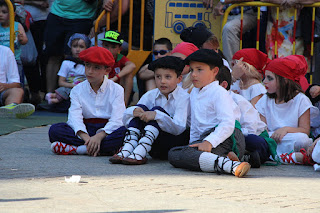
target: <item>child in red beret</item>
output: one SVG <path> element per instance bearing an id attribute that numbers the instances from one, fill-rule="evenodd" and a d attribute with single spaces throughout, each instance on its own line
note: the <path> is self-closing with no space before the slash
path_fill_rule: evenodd
<path id="1" fill-rule="evenodd" d="M 49 137 L 52 151 L 56 154 L 66 155 L 71 154 L 87 154 L 92 156 L 103 155 L 111 155 L 118 151 L 122 144 L 122 140 L 126 129 L 122 125 L 122 117 L 125 110 L 124 97 L 124 92 L 123 88 L 106 77 L 114 63 L 113 55 L 109 51 L 104 48 L 98 47 L 91 47 L 81 52 L 79 56 L 81 60 L 85 62 L 85 73 L 87 80 L 78 84 L 72 89 L 70 94 L 71 104 L 69 110 L 67 123 L 60 123 L 52 125 L 49 131 Z"/>
<path id="2" fill-rule="evenodd" d="M 263 75 L 262 69 L 265 67 L 266 63 L 270 60 L 267 55 L 260 51 L 256 49 L 252 48 L 246 48 L 248 49 L 243 49 L 236 52 L 233 57 L 231 62 L 232 70 L 232 77 L 234 82 L 232 86 L 231 85 L 231 90 L 236 90 L 239 94 L 243 96 L 254 105 L 266 92 L 265 86 L 261 84 Z"/>
<path id="3" fill-rule="evenodd" d="M 257 102 L 255 106 L 259 113 L 261 118 L 267 125 L 269 136 L 277 142 L 277 153 L 280 157 L 280 161 L 284 163 L 309 164 L 310 162 L 310 156 L 308 156 L 306 151 L 312 143 L 312 139 L 308 136 L 310 132 L 310 119 L 316 116 L 319 111 L 316 107 L 314 107 L 309 99 L 303 92 L 301 86 L 301 82 L 304 82 L 307 69 L 307 63 L 303 56 L 299 55 L 293 55 L 282 58 L 278 58 L 273 60 L 266 65 L 265 72 L 265 78 L 264 83 L 268 92 Z"/>

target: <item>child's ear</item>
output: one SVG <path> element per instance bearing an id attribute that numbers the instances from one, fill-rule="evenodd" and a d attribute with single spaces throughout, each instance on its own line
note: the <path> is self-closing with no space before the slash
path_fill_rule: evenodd
<path id="1" fill-rule="evenodd" d="M 110 67 L 106 67 L 106 74 L 110 73 L 112 68 Z"/>
<path id="2" fill-rule="evenodd" d="M 212 69 L 214 74 L 217 75 L 219 71 L 219 67 L 215 67 Z"/>
<path id="3" fill-rule="evenodd" d="M 228 86 L 228 82 L 226 81 L 224 81 L 219 85 L 226 89 Z"/>
<path id="4" fill-rule="evenodd" d="M 178 85 L 182 80 L 182 75 L 180 75 L 176 78 L 178 79 Z"/>

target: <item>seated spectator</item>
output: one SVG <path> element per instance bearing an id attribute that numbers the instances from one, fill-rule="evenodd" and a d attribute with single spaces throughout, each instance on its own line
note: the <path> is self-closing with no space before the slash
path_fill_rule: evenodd
<path id="1" fill-rule="evenodd" d="M 85 74 L 85 67 L 83 62 L 79 58 L 80 52 L 90 47 L 91 42 L 87 36 L 83 34 L 75 33 L 77 34 L 72 35 L 69 40 L 68 45 L 71 49 L 72 56 L 67 57 L 66 60 L 64 60 L 58 73 L 59 79 L 59 88 L 53 93 L 47 93 L 45 97 L 49 104 L 55 104 L 63 101 L 64 100 L 69 100 L 70 91 L 77 84 L 82 82 L 86 79 Z"/>
<path id="2" fill-rule="evenodd" d="M 172 50 L 172 44 L 170 40 L 166 38 L 161 38 L 154 41 L 153 54 L 155 60 L 170 55 Z M 157 88 L 156 87 L 154 76 L 154 72 L 148 69 L 148 65 L 150 64 L 146 64 L 139 70 L 138 74 L 140 79 L 145 81 L 146 88 L 146 92 L 147 91 Z"/>
<path id="3" fill-rule="evenodd" d="M 240 39 L 239 34 L 240 36 L 241 13 L 241 9 L 242 8 L 238 7 L 231 10 L 229 14 L 227 22 L 222 31 L 222 36 L 223 52 L 228 62 L 230 63 L 234 54 L 240 49 Z M 204 5 L 208 8 L 213 8 L 213 13 L 214 17 L 224 15 L 224 11 L 230 6 L 234 3 L 247 2 L 254 1 L 252 0 L 221 0 L 213 7 L 213 1 L 209 0 L 203 0 Z M 244 33 L 255 27 L 257 22 L 256 12 L 254 11 L 252 7 L 244 7 L 243 22 L 243 33 Z"/>
<path id="4" fill-rule="evenodd" d="M 113 66 L 111 71 L 108 76 L 108 78 L 115 82 L 120 84 L 124 89 L 125 91 L 124 98 L 126 106 L 128 106 L 133 86 L 133 75 L 132 73 L 136 67 L 134 63 L 130 61 L 127 57 L 121 54 L 120 55 L 121 47 L 121 46 L 123 42 L 122 36 L 119 32 L 110 30 L 105 33 L 105 37 L 101 39 L 99 39 L 103 41 L 102 46 L 107 49 L 111 52 L 115 60 L 115 64 Z"/>
<path id="5" fill-rule="evenodd" d="M 35 111 L 35 107 L 31 104 L 26 103 L 22 103 L 23 99 L 24 92 L 20 85 L 20 81 L 19 76 L 17 65 L 15 58 L 11 50 L 7 47 L 0 45 L 0 59 L 1 57 L 0 69 L 0 117 L 9 117 L 24 118 L 30 115 Z"/>
<path id="6" fill-rule="evenodd" d="M 15 35 L 16 37 L 14 46 L 15 50 L 15 57 L 18 67 L 19 74 L 20 78 L 20 82 L 23 83 L 24 79 L 23 70 L 21 59 L 20 57 L 21 53 L 21 45 L 27 44 L 28 40 L 25 31 L 23 27 L 20 23 L 16 22 L 14 22 L 14 27 Z M 5 46 L 10 47 L 10 23 L 9 10 L 7 5 L 5 1 L 4 0 L 0 0 L 0 10 L 2 13 L 2 17 L 4 17 L 0 19 L 0 45 L 4 45 Z M 11 0 L 12 5 L 13 3 L 14 11 L 15 9 L 14 0 Z"/>

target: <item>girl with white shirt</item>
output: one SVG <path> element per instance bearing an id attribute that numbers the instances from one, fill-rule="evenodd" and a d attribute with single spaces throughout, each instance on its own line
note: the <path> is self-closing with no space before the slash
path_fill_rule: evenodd
<path id="1" fill-rule="evenodd" d="M 252 48 L 247 49 L 243 49 L 238 51 L 234 54 L 232 62 L 231 61 L 232 71 L 233 85 L 231 86 L 231 90 L 235 91 L 246 98 L 254 106 L 257 101 L 267 92 L 263 84 L 261 83 L 263 75 L 262 74 L 262 70 L 266 64 L 271 59 L 268 59 L 267 55 L 260 51 Z"/>
<path id="2" fill-rule="evenodd" d="M 308 164 L 311 158 L 307 155 L 306 150 L 312 142 L 312 139 L 308 136 L 310 132 L 310 119 L 317 115 L 319 111 L 304 94 L 299 83 L 306 79 L 304 76 L 307 70 L 307 63 L 304 57 L 300 55 L 293 55 L 282 58 L 275 59 L 266 65 L 265 72 L 265 78 L 264 83 L 268 92 L 256 103 L 256 108 L 259 112 L 262 120 L 267 124 L 269 136 L 277 142 L 277 153 L 280 157 L 281 162 L 286 163 Z"/>

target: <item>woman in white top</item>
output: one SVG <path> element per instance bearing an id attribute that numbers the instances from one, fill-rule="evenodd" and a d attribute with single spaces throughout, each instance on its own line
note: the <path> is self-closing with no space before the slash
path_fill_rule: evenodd
<path id="1" fill-rule="evenodd" d="M 261 83 L 262 79 L 262 71 L 266 64 L 271 59 L 268 59 L 267 55 L 260 51 L 252 48 L 247 49 L 243 49 L 236 52 L 233 57 L 232 64 L 232 75 L 234 84 L 231 86 L 231 90 L 235 91 L 246 98 L 254 106 L 259 99 L 267 92 L 263 84 Z"/>
<path id="2" fill-rule="evenodd" d="M 313 106 L 309 99 L 304 95 L 299 82 L 306 77 L 305 76 L 307 69 L 307 63 L 303 56 L 298 55 L 288 56 L 289 57 L 275 59 L 266 65 L 264 85 L 266 85 L 267 93 L 257 102 L 256 107 L 260 114 L 261 118 L 267 125 L 270 137 L 274 139 L 277 143 L 277 153 L 280 157 L 281 162 L 287 163 L 310 164 L 310 156 L 307 157 L 306 150 L 313 140 L 308 136 L 310 132 L 310 118 L 316 116 L 319 110 Z"/>

